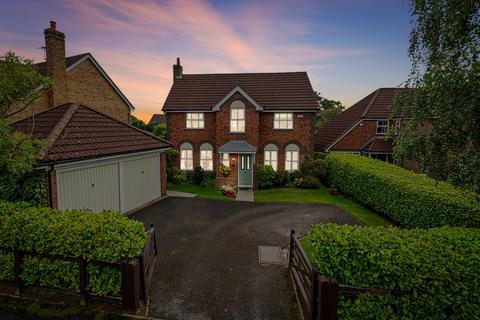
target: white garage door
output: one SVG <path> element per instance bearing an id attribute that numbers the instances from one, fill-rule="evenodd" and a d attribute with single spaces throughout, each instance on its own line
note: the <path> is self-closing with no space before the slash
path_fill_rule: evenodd
<path id="1" fill-rule="evenodd" d="M 57 185 L 58 207 L 63 210 L 80 209 L 89 209 L 96 212 L 108 209 L 114 209 L 121 212 L 127 212 L 161 196 L 161 185 L 160 154 L 156 153 L 143 156 L 130 156 L 108 161 L 104 160 L 95 165 L 95 161 L 81 166 L 73 163 L 57 168 Z"/>
<path id="2" fill-rule="evenodd" d="M 123 200 L 124 201 L 122 206 L 124 211 L 129 211 L 156 198 L 160 197 L 161 193 L 160 186 L 161 182 L 160 177 L 160 161 L 159 156 L 155 156 L 151 157 L 126 161 L 123 164 L 123 181 L 124 185 L 123 190 L 124 195 Z"/>
<path id="3" fill-rule="evenodd" d="M 58 203 L 59 208 L 63 210 L 72 209 L 89 209 L 93 211 L 100 211 L 104 209 L 111 209 L 120 210 L 119 203 L 120 194 L 119 189 L 118 163 L 115 163 L 106 165 L 89 168 L 74 170 L 63 172 L 59 172 L 57 177 Z"/>

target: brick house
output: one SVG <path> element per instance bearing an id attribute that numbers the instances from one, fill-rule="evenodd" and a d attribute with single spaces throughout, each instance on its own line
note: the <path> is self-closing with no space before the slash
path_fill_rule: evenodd
<path id="1" fill-rule="evenodd" d="M 173 68 L 173 84 L 163 107 L 167 120 L 168 139 L 179 152 L 179 156 L 175 160 L 175 165 L 188 172 L 199 166 L 215 177 L 218 185 L 231 183 L 241 187 L 254 187 L 256 179 L 256 166 L 262 164 L 271 165 L 275 170 L 282 171 L 286 170 L 293 171 L 298 169 L 305 156 L 311 154 L 314 150 L 315 115 L 319 108 L 313 90 L 306 72 L 259 73 L 205 74 L 184 74 L 179 58 Z M 233 169 L 227 177 L 222 176 L 219 170 L 220 163 Z"/>
<path id="2" fill-rule="evenodd" d="M 45 30 L 46 53 L 47 62 L 36 64 L 38 71 L 54 79 L 54 87 L 48 92 L 43 91 L 38 99 L 26 109 L 18 108 L 12 118 L 11 127 L 15 130 L 28 134 L 38 139 L 44 139 L 45 143 L 36 156 L 37 163 L 35 168 L 37 173 L 46 177 L 47 201 L 50 206 L 64 210 L 77 209 L 89 209 L 95 211 L 113 209 L 126 214 L 166 195 L 166 152 L 172 146 L 169 142 L 130 125 L 130 114 L 133 106 L 89 53 L 65 58 L 65 35 L 57 30 L 55 22 L 50 22 L 50 28 Z"/>
<path id="3" fill-rule="evenodd" d="M 401 90 L 406 89 L 392 88 L 379 88 L 347 109 L 330 121 L 323 127 L 317 130 L 315 137 L 315 148 L 317 151 L 330 152 L 344 152 L 358 154 L 390 162 L 393 162 L 392 156 L 393 150 L 393 138 L 385 139 L 386 135 L 391 129 L 398 133 L 402 125 L 400 119 L 390 119 L 390 114 L 391 108 L 395 95 Z"/>
<path id="4" fill-rule="evenodd" d="M 153 114 L 151 118 L 148 123 L 149 124 L 156 126 L 162 124 L 166 124 L 166 118 L 164 114 Z"/>
<path id="5" fill-rule="evenodd" d="M 41 88 L 37 89 L 42 91 L 40 97 L 25 109 L 21 110 L 21 106 L 13 109 L 10 119 L 14 121 L 18 121 L 67 102 L 81 102 L 98 111 L 124 122 L 130 122 L 130 115 L 134 108 L 132 104 L 91 54 L 87 53 L 66 57 L 65 52 L 65 34 L 57 30 L 55 21 L 50 21 L 50 27 L 44 31 L 45 41 L 46 61 L 35 64 L 40 73 L 51 78 L 55 82 L 53 87 L 48 93 Z"/>

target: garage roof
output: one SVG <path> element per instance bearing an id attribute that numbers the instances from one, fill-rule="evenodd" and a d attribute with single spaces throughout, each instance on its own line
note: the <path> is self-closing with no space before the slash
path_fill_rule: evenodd
<path id="1" fill-rule="evenodd" d="M 118 121 L 87 106 L 77 103 L 67 103 L 12 124 L 13 129 L 29 134 L 36 138 L 46 139 L 46 143 L 37 156 L 37 160 L 41 163 L 48 163 L 70 161 L 97 157 L 167 148 L 172 147 L 169 142 L 128 124 Z"/>

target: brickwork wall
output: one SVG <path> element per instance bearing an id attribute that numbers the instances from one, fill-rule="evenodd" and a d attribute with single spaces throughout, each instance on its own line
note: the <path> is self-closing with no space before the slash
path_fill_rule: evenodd
<path id="1" fill-rule="evenodd" d="M 364 120 L 352 130 L 336 144 L 331 148 L 331 151 L 339 151 L 346 150 L 344 151 L 355 150 L 360 150 L 372 137 L 376 135 L 376 121 L 368 120 Z"/>

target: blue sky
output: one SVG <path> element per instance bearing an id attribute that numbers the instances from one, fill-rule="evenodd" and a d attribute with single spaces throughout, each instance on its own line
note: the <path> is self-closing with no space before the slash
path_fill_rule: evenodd
<path id="1" fill-rule="evenodd" d="M 0 1 L 0 52 L 11 50 L 40 62 L 44 54 L 37 48 L 43 45 L 43 31 L 51 20 L 57 21 L 57 28 L 66 34 L 67 55 L 91 52 L 136 107 L 136 115 L 144 119 L 159 112 L 171 85 L 172 67 L 176 57 L 181 57 L 185 73 L 288 71 L 307 71 L 314 88 L 325 96 L 340 101 L 349 106 L 379 87 L 399 86 L 406 79 L 409 69 L 407 53 L 410 24 L 408 2 L 400 0 L 274 1 L 191 1 L 183 0 L 153 1 L 84 0 L 80 1 L 30 1 Z"/>

